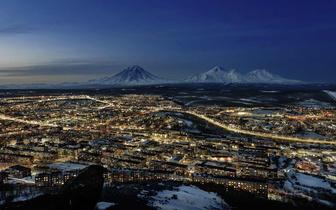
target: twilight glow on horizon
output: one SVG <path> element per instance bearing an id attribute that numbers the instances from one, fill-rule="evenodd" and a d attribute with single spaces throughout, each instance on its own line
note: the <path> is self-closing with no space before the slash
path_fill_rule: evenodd
<path id="1" fill-rule="evenodd" d="M 114 75 L 128 66 L 137 64 L 156 75 L 171 79 L 180 79 L 209 70 L 215 66 L 222 66 L 228 70 L 235 69 L 243 73 L 260 68 L 285 77 L 306 81 L 325 82 L 336 82 L 336 41 L 336 0 L 314 1 L 275 1 L 259 0 L 255 1 L 241 0 L 201 0 L 167 1 L 147 0 L 143 1 L 133 0 L 118 1 L 90 0 L 28 0 L 2 0 L 0 9 L 0 85 L 10 84 L 78 82 Z"/>

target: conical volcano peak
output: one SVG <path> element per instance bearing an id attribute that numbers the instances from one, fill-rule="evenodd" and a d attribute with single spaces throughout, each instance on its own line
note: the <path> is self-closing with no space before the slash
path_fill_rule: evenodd
<path id="1" fill-rule="evenodd" d="M 169 82 L 169 80 L 156 76 L 145 70 L 141 67 L 138 65 L 135 65 L 128 67 L 114 76 L 112 77 L 108 77 L 97 80 L 92 82 L 100 84 L 117 85 L 135 85 L 139 84 L 143 85 L 150 84 L 158 84 L 165 83 Z"/>
<path id="2" fill-rule="evenodd" d="M 127 72 L 125 71 L 130 72 L 137 72 L 135 71 L 142 72 L 147 72 L 147 71 L 143 69 L 143 68 L 138 65 L 135 65 L 128 67 L 121 72 Z"/>

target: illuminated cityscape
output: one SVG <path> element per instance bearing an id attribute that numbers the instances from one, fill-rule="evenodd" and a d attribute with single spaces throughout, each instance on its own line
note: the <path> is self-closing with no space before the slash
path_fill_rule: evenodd
<path id="1" fill-rule="evenodd" d="M 181 0 L 122 0 L 2 0 L 0 7 L 0 210 L 139 210 L 242 210 L 257 209 L 286 210 L 336 210 L 336 41 L 336 0 L 313 1 Z"/>
<path id="2" fill-rule="evenodd" d="M 69 179 L 73 179 L 91 165 L 100 165 L 104 167 L 104 185 L 111 183 L 139 183 L 151 181 L 172 181 L 203 184 L 213 184 L 223 186 L 226 192 L 243 191 L 271 200 L 282 200 L 313 196 L 326 202 L 334 203 L 335 183 L 336 143 L 335 139 L 336 125 L 336 109 L 331 107 L 319 108 L 286 107 L 206 106 L 202 105 L 186 106 L 164 96 L 152 94 L 124 94 L 120 95 L 98 94 L 78 94 L 69 92 L 65 94 L 39 95 L 26 93 L 21 96 L 2 97 L 1 102 L 1 147 L 0 151 L 1 169 L 1 183 L 16 186 L 20 183 L 21 191 L 13 190 L 13 200 L 20 199 L 28 189 L 32 198 L 42 193 L 46 188 L 57 189 L 65 184 Z"/>

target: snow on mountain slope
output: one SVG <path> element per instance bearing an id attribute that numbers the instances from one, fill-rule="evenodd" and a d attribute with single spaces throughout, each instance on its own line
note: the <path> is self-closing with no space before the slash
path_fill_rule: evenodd
<path id="1" fill-rule="evenodd" d="M 194 83 L 222 83 L 226 84 L 231 83 L 258 83 L 281 84 L 298 84 L 302 82 L 295 80 L 291 80 L 283 78 L 277 75 L 272 74 L 263 69 L 254 70 L 245 75 L 241 74 L 235 70 L 226 71 L 224 68 L 216 66 L 212 69 L 204 73 L 192 76 L 183 81 L 185 82 Z"/>
<path id="2" fill-rule="evenodd" d="M 253 82 L 254 81 L 258 82 L 260 81 L 267 82 L 275 79 L 278 76 L 274 76 L 268 72 L 264 69 L 256 69 L 258 70 L 254 70 L 248 73 L 247 73 L 246 77 Z"/>
<path id="3" fill-rule="evenodd" d="M 1 85 L 0 89 L 46 89 L 69 88 L 79 88 L 94 87 L 102 85 L 103 86 L 118 86 L 141 85 L 165 84 L 172 83 L 217 83 L 228 84 L 232 83 L 245 84 L 274 84 L 291 85 L 304 84 L 302 81 L 286 79 L 277 75 L 272 74 L 263 69 L 254 70 L 244 75 L 234 70 L 226 71 L 224 68 L 217 66 L 206 72 L 189 77 L 182 81 L 175 81 L 156 76 L 137 65 L 133 66 L 129 67 L 115 75 L 110 77 L 104 77 L 99 79 L 95 79 L 84 82 L 66 82 L 58 84 L 34 84 L 14 85 L 16 84 L 8 85 Z"/>
<path id="4" fill-rule="evenodd" d="M 185 82 L 195 82 L 214 83 L 239 83 L 244 80 L 243 75 L 242 75 L 238 72 L 235 70 L 226 71 L 224 68 L 217 66 L 212 69 L 208 71 L 207 72 L 192 76 L 186 79 Z"/>
<path id="5" fill-rule="evenodd" d="M 284 78 L 278 75 L 274 75 L 270 73 L 264 69 L 256 69 L 258 70 L 254 70 L 246 74 L 246 80 L 250 82 L 251 83 L 265 83 L 284 84 L 299 84 L 303 82 L 301 82 L 297 80 L 292 80 Z"/>

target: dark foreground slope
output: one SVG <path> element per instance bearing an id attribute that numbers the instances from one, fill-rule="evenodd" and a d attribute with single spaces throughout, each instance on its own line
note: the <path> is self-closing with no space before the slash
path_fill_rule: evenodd
<path id="1" fill-rule="evenodd" d="M 100 166 L 94 165 L 90 166 L 82 172 L 74 179 L 68 181 L 64 186 L 59 193 L 55 195 L 53 194 L 39 196 L 33 199 L 27 201 L 21 202 L 12 203 L 5 205 L 1 206 L 0 209 L 35 210 L 42 209 L 40 210 L 51 209 L 81 209 L 85 210 L 88 209 L 93 210 L 100 197 L 103 187 L 104 180 L 103 176 L 104 168 Z"/>

